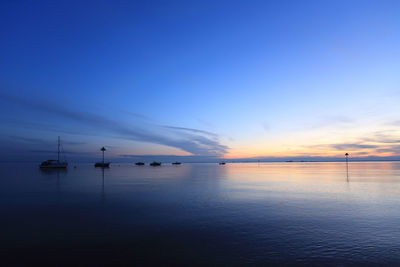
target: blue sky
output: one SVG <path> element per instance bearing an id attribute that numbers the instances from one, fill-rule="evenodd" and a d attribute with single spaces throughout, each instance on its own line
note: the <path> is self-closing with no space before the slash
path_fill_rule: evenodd
<path id="1" fill-rule="evenodd" d="M 303 1 L 2 1 L 0 8 L 1 35 L 0 50 L 0 144 L 7 152 L 1 160 L 23 158 L 35 160 L 51 155 L 57 136 L 61 135 L 70 158 L 82 159 L 95 156 L 99 147 L 106 146 L 110 157 L 117 158 L 128 155 L 169 155 L 236 158 L 313 157 L 339 157 L 346 151 L 357 157 L 397 157 L 400 153 L 399 105 L 400 33 L 400 3 L 395 1 Z"/>

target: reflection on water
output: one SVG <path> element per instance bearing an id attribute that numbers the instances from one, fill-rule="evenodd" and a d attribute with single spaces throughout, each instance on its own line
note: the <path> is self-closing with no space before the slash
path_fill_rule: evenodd
<path id="1" fill-rule="evenodd" d="M 102 187 L 101 198 L 103 202 L 105 200 L 105 196 L 104 183 L 104 176 L 105 168 L 101 168 L 102 174 Z"/>
<path id="2" fill-rule="evenodd" d="M 262 264 L 301 265 L 318 264 L 331 265 L 372 264 L 395 265 L 400 261 L 400 212 L 400 162 L 350 162 L 348 176 L 345 163 L 257 163 L 248 164 L 185 164 L 178 166 L 163 166 L 159 167 L 123 165 L 104 169 L 95 168 L 91 165 L 83 165 L 67 170 L 39 170 L 35 164 L 0 164 L 3 171 L 0 181 L 0 210 L 2 217 L 0 224 L 2 240 L 1 254 L 4 264 L 60 264 L 71 265 L 75 264 L 118 265 L 138 263 L 155 264 Z"/>

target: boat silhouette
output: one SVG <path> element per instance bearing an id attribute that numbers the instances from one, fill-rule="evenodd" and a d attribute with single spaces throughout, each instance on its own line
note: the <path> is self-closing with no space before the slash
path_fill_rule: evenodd
<path id="1" fill-rule="evenodd" d="M 98 162 L 94 164 L 96 165 L 93 166 L 97 167 L 108 168 L 110 164 L 110 162 L 105 162 L 104 159 L 104 152 L 106 151 L 105 147 L 103 147 L 100 149 L 102 152 L 102 162 Z"/>
<path id="2" fill-rule="evenodd" d="M 60 159 L 60 146 L 61 144 L 60 137 L 58 137 L 58 147 L 57 160 L 49 160 L 42 162 L 40 166 L 38 166 L 42 169 L 63 169 L 67 168 L 68 164 L 66 161 L 61 162 Z"/>
<path id="3" fill-rule="evenodd" d="M 161 162 L 157 162 L 153 161 L 155 162 L 150 163 L 150 166 L 161 166 Z"/>

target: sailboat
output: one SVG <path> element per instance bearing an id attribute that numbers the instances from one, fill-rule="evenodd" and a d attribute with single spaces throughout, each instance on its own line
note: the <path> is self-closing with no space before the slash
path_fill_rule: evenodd
<path id="1" fill-rule="evenodd" d="M 59 168 L 63 168 L 63 169 L 67 168 L 68 164 L 66 161 L 61 162 L 60 159 L 60 137 L 58 137 L 58 147 L 57 160 L 49 160 L 42 162 L 40 166 L 39 167 L 43 169 Z"/>
<path id="2" fill-rule="evenodd" d="M 104 159 L 104 152 L 106 151 L 105 147 L 103 147 L 100 149 L 102 152 L 102 162 L 98 162 L 94 164 L 96 165 L 93 166 L 97 167 L 108 168 L 110 164 L 110 162 L 105 162 Z"/>

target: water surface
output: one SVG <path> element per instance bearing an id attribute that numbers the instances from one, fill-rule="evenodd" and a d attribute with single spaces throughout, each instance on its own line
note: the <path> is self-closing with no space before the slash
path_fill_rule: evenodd
<path id="1" fill-rule="evenodd" d="M 185 164 L 178 166 L 166 165 L 158 167 L 126 165 L 113 165 L 108 169 L 95 169 L 91 164 L 72 166 L 66 171 L 42 171 L 34 164 L 1 163 L 2 174 L 0 179 L 1 249 L 2 262 L 6 265 L 36 264 L 61 265 L 125 265 L 137 263 L 148 265 L 157 264 L 220 264 L 231 265 L 248 264 L 307 265 L 312 264 L 335 265 L 398 265 L 400 261 L 400 162 L 351 162 L 348 177 L 344 163 L 239 163 L 222 166 L 215 164 Z"/>

